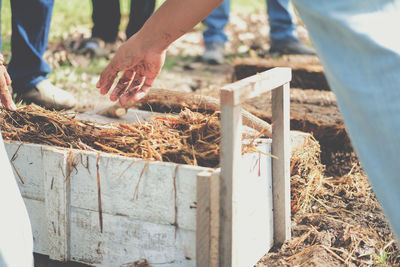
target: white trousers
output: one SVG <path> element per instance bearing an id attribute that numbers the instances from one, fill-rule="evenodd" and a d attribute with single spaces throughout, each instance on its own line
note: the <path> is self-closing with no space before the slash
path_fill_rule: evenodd
<path id="1" fill-rule="evenodd" d="M 30 222 L 26 208 L 19 190 L 17 182 L 13 174 L 11 165 L 6 153 L 2 137 L 0 132 L 0 267 L 29 267 L 33 266 L 33 240 Z"/>

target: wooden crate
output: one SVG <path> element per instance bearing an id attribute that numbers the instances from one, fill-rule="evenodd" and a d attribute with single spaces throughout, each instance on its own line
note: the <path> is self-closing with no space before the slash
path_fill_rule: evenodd
<path id="1" fill-rule="evenodd" d="M 290 75 L 290 69 L 280 68 L 257 75 L 223 88 L 221 104 L 222 116 L 222 146 L 221 169 L 216 169 L 177 164 L 143 160 L 102 153 L 63 149 L 40 145 L 6 142 L 6 149 L 11 160 L 32 223 L 35 252 L 47 255 L 52 259 L 63 261 L 75 261 L 97 266 L 134 266 L 134 262 L 146 259 L 150 264 L 166 266 L 252 266 L 277 242 L 281 242 L 290 237 L 289 180 L 289 160 L 290 148 L 287 106 Z M 241 127 L 240 104 L 244 99 L 275 88 L 275 94 L 273 140 L 258 140 L 258 149 L 265 153 L 252 153 L 241 155 Z M 273 160 L 270 156 L 271 152 L 279 158 Z"/>

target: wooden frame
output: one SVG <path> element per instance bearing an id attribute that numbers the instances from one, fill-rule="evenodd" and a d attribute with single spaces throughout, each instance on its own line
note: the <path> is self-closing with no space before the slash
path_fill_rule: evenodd
<path id="1" fill-rule="evenodd" d="M 9 157 L 15 159 L 12 163 L 19 175 L 15 174 L 18 183 L 30 217 L 34 239 L 34 252 L 47 255 L 52 259 L 60 261 L 75 261 L 96 266 L 132 266 L 135 262 L 145 259 L 150 263 L 163 263 L 163 266 L 185 267 L 204 266 L 219 266 L 219 197 L 220 174 L 218 169 L 163 162 L 149 161 L 104 153 L 100 154 L 91 151 L 73 150 L 34 144 L 23 144 L 19 142 L 6 142 L 5 146 Z M 246 180 L 240 180 L 238 196 L 241 204 L 240 223 L 249 225 L 248 219 L 254 220 L 249 228 L 241 228 L 243 244 L 253 244 L 240 250 L 239 260 L 243 262 L 249 255 L 253 263 L 257 262 L 273 244 L 272 224 L 272 159 L 265 154 L 271 154 L 271 141 L 266 139 L 257 141 L 257 149 L 263 153 L 246 153 L 243 158 Z"/>
<path id="2" fill-rule="evenodd" d="M 18 183 L 30 216 L 34 239 L 34 251 L 60 261 L 70 260 L 98 266 L 130 266 L 138 260 L 145 258 L 151 263 L 162 263 L 167 266 L 252 266 L 276 243 L 280 243 L 290 237 L 289 144 L 289 92 L 290 68 L 277 68 L 226 86 L 221 91 L 222 134 L 221 169 L 215 169 L 161 162 L 153 162 L 107 154 L 15 142 L 5 142 L 5 146 L 17 174 L 24 183 Z M 246 99 L 273 89 L 273 140 L 258 140 L 257 147 L 261 152 L 241 155 L 242 118 L 240 105 Z M 278 158 L 272 160 L 267 154 L 271 153 Z"/>
<path id="3" fill-rule="evenodd" d="M 265 92 L 273 90 L 272 95 L 272 119 L 273 131 L 272 154 L 277 157 L 273 159 L 272 173 L 273 181 L 273 200 L 274 242 L 278 244 L 290 238 L 290 148 L 289 83 L 291 79 L 291 68 L 275 68 L 247 78 L 221 88 L 221 125 L 222 131 L 221 162 L 220 197 L 220 211 L 219 254 L 219 266 L 238 266 L 236 258 L 237 247 L 240 242 L 237 236 L 238 230 L 238 218 L 236 213 L 240 205 L 237 198 L 239 181 L 242 177 L 241 168 L 241 143 L 242 127 L 241 104 L 248 99 L 255 97 Z"/>

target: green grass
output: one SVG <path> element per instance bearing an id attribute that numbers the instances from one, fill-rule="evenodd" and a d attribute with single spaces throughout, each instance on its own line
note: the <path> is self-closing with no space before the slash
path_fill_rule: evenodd
<path id="1" fill-rule="evenodd" d="M 379 255 L 375 255 L 376 262 L 381 266 L 387 266 L 388 254 L 388 252 L 382 249 L 381 248 Z"/>
<path id="2" fill-rule="evenodd" d="M 69 1 L 61 0 L 56 0 L 54 6 L 52 19 L 49 38 L 51 42 L 53 41 L 61 39 L 64 33 L 68 33 L 71 27 L 81 25 L 89 27 L 92 25 L 91 16 L 92 9 L 90 0 L 67 0 Z"/>
<path id="3" fill-rule="evenodd" d="M 266 6 L 266 1 L 264 0 L 231 0 L 231 11 L 235 13 L 241 13 L 248 14 L 260 11 L 261 10 L 265 10 Z"/>
<path id="4" fill-rule="evenodd" d="M 9 1 L 5 1 L 3 0 L 2 2 L 1 17 L 1 29 L 2 37 L 1 35 L 2 47 L 2 51 L 9 51 L 11 48 L 10 44 L 11 32 L 11 14 L 10 3 Z"/>

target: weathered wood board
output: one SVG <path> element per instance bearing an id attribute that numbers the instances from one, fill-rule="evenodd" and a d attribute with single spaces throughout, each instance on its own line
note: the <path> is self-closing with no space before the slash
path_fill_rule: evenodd
<path id="1" fill-rule="evenodd" d="M 234 65 L 234 71 L 232 79 L 234 81 L 238 80 L 278 67 L 288 67 L 292 69 L 292 73 L 291 88 L 298 88 L 312 89 L 325 90 L 330 90 L 329 86 L 322 67 L 319 61 L 318 57 L 306 55 L 286 55 L 281 57 L 275 58 L 262 59 L 244 58 L 235 60 Z"/>
<path id="2" fill-rule="evenodd" d="M 6 148 L 14 166 L 17 179 L 31 219 L 33 228 L 35 252 L 48 255 L 53 259 L 61 261 L 71 260 L 97 266 L 122 266 L 144 259 L 151 263 L 163 263 L 163 266 L 196 266 L 196 237 L 197 191 L 197 174 L 204 171 L 212 173 L 214 169 L 169 163 L 153 162 L 120 156 L 75 150 L 69 150 L 41 145 L 6 142 Z M 250 250 L 253 259 L 258 259 L 269 250 L 273 242 L 272 225 L 271 157 L 260 153 L 253 153 L 244 155 L 242 188 L 241 193 L 246 207 L 243 211 L 243 224 L 252 224 L 251 228 L 246 227 L 242 233 L 244 249 L 241 255 L 245 258 Z M 271 152 L 270 141 L 260 146 L 266 154 Z M 99 210 L 98 177 L 100 182 L 101 210 L 101 220 Z M 253 206 L 254 202 L 260 205 Z"/>
<path id="3" fill-rule="evenodd" d="M 290 137 L 289 120 L 289 83 L 292 72 L 287 68 L 277 68 L 221 88 L 221 170 L 179 164 L 149 161 L 97 152 L 61 149 L 48 146 L 7 142 L 6 148 L 19 180 L 22 194 L 27 202 L 28 212 L 32 221 L 36 252 L 48 255 L 52 259 L 63 261 L 76 261 L 97 266 L 133 266 L 144 259 L 149 263 L 167 266 L 253 266 L 275 243 L 281 243 L 290 237 L 290 194 L 289 173 L 290 143 L 295 142 L 297 148 L 302 142 Z M 273 89 L 273 124 L 272 135 L 275 140 L 242 140 L 241 104 L 247 99 Z M 242 142 L 253 142 L 258 150 L 242 155 Z M 277 155 L 272 159 L 271 152 Z"/>

